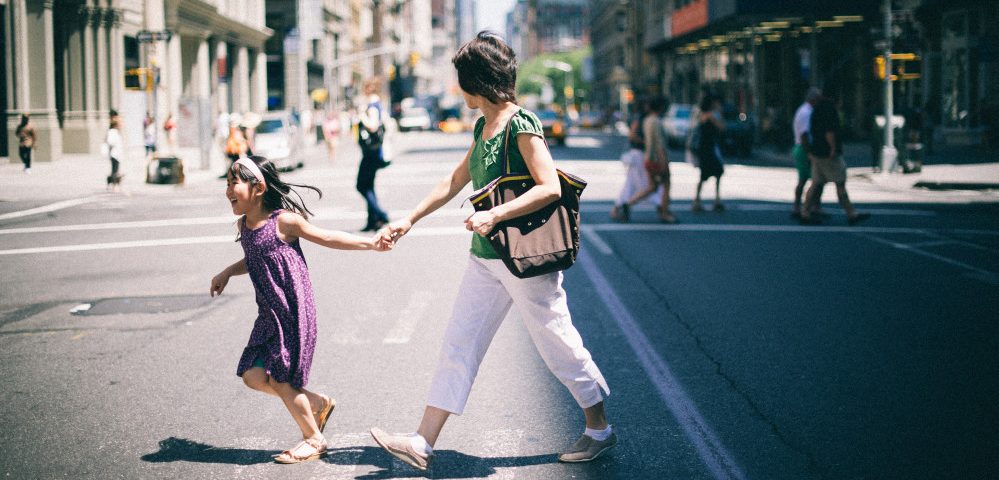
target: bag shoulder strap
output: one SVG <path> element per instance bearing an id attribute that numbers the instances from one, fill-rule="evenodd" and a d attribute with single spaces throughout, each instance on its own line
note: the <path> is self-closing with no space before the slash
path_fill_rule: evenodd
<path id="1" fill-rule="evenodd" d="M 509 155 L 508 157 L 509 149 L 509 137 L 513 118 L 519 111 L 509 118 L 505 127 L 503 143 L 501 148 L 500 155 L 502 159 L 503 165 L 502 171 L 504 175 L 510 174 Z"/>

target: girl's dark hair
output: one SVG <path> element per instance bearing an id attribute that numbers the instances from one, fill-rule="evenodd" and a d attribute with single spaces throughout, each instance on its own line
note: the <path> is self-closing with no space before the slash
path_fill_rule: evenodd
<path id="1" fill-rule="evenodd" d="M 269 211 L 284 209 L 297 213 L 308 219 L 313 214 L 306 206 L 303 198 L 295 188 L 312 190 L 318 194 L 319 198 L 322 198 L 322 190 L 309 185 L 288 183 L 281 180 L 276 167 L 270 160 L 261 156 L 248 156 L 250 160 L 256 163 L 264 177 L 266 188 L 263 197 L 263 207 Z M 248 183 L 255 185 L 259 183 L 255 175 L 246 167 L 237 164 L 232 170 L 231 174 Z"/>
<path id="2" fill-rule="evenodd" d="M 516 103 L 516 86 L 517 64 L 515 53 L 501 38 L 498 34 L 488 31 L 482 31 L 477 34 L 476 38 L 464 44 L 453 57 L 452 62 L 457 71 L 460 88 L 469 94 L 482 96 L 493 103 L 510 102 Z"/>

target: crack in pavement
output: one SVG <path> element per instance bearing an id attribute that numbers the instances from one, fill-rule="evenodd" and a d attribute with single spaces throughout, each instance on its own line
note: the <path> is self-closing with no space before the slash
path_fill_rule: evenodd
<path id="1" fill-rule="evenodd" d="M 621 249 L 619 245 L 614 245 L 614 256 L 620 260 L 622 264 L 638 278 L 646 288 L 652 292 L 662 303 L 667 313 L 686 330 L 689 336 L 694 340 L 697 350 L 715 366 L 715 373 L 727 382 L 732 390 L 740 396 L 749 406 L 752 412 L 766 424 L 783 445 L 806 458 L 809 470 L 816 474 L 821 478 L 828 478 L 812 453 L 795 444 L 781 431 L 776 422 L 769 418 L 747 392 L 742 389 L 734 379 L 723 371 L 721 362 L 714 357 L 707 349 L 691 323 L 683 319 L 672 307 L 669 301 L 639 269 L 624 257 L 616 253 L 627 249 Z"/>

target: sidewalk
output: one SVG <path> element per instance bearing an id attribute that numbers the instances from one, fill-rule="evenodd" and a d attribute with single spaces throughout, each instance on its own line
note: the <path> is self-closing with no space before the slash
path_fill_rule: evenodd
<path id="1" fill-rule="evenodd" d="M 999 152 L 989 152 L 983 149 L 971 147 L 938 146 L 932 154 L 926 155 L 921 172 L 908 174 L 898 172 L 886 175 L 874 172 L 872 165 L 871 146 L 866 143 L 845 143 L 844 148 L 844 159 L 852 176 L 860 175 L 870 178 L 874 183 L 895 189 L 918 188 L 929 188 L 953 190 L 999 190 Z M 768 146 L 762 146 L 754 151 L 753 157 L 766 164 L 793 167 L 790 150 L 784 151 Z"/>
<path id="2" fill-rule="evenodd" d="M 25 173 L 21 162 L 10 162 L 0 166 L 0 210 L 7 211 L 13 209 L 8 205 L 17 204 L 18 209 L 26 205 L 106 194 L 106 178 L 111 168 L 110 161 L 102 155 L 66 154 L 52 162 L 33 162 L 30 174 Z M 125 195 L 169 192 L 206 183 L 218 177 L 222 169 L 221 164 L 217 168 L 199 169 L 197 162 L 185 161 L 185 183 L 181 185 L 146 184 L 146 163 L 143 150 L 130 148 L 121 164 L 119 172 L 124 174 L 120 194 Z M 213 159 L 212 166 L 216 163 Z"/>

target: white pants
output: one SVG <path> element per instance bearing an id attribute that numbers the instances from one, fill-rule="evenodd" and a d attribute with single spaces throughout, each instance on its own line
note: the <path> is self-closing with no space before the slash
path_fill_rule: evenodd
<path id="1" fill-rule="evenodd" d="M 648 174 L 644 166 L 644 151 L 632 148 L 628 150 L 621 156 L 621 160 L 626 166 L 626 173 L 625 182 L 619 194 L 616 205 L 622 205 L 626 203 L 639 191 L 647 187 L 649 181 Z M 663 186 L 659 186 L 655 194 L 645 198 L 641 203 L 648 203 L 656 206 L 660 206 L 662 196 Z"/>
<path id="2" fill-rule="evenodd" d="M 446 330 L 437 368 L 431 386 L 427 404 L 458 415 L 462 413 L 481 362 L 496 332 L 512 306 L 516 305 L 538 351 L 549 369 L 569 390 L 581 408 L 588 408 L 602 401 L 609 392 L 606 382 L 571 321 L 566 294 L 562 287 L 562 272 L 557 272 L 522 280 L 511 274 L 501 260 L 489 260 L 471 256 L 463 278 L 449 323 Z"/>

